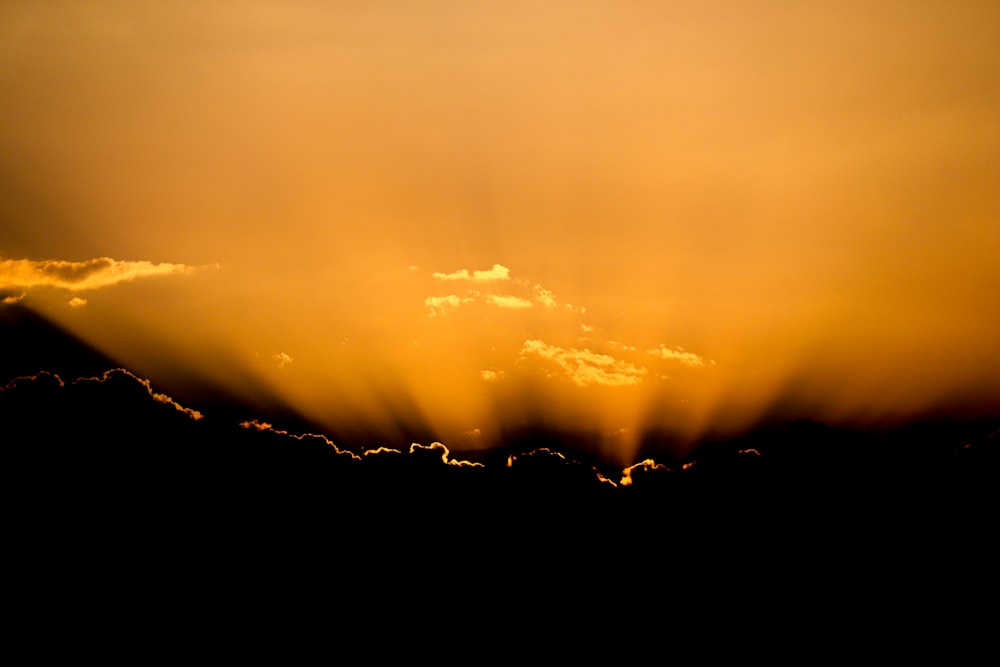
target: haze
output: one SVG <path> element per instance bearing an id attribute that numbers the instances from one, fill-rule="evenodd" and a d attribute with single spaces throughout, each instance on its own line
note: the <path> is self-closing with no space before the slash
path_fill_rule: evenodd
<path id="1" fill-rule="evenodd" d="M 535 423 L 593 433 L 602 456 L 633 461 L 644 433 L 665 429 L 690 442 L 706 432 L 740 430 L 773 415 L 871 427 L 934 415 L 975 416 L 1000 411 L 1000 197 L 1000 5 L 992 2 L 688 2 L 473 3 L 433 2 L 310 3 L 4 2 L 0 18 L 0 297 L 33 307 L 143 375 L 181 384 L 206 377 L 248 397 L 278 397 L 333 432 L 378 433 L 389 442 L 427 431 L 456 449 L 497 444 L 508 430 Z"/>

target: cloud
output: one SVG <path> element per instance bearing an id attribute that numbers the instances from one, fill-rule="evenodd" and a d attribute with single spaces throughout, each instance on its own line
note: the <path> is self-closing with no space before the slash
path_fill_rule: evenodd
<path id="1" fill-rule="evenodd" d="M 498 381 L 504 377 L 505 373 L 501 370 L 488 369 L 480 371 L 480 376 L 483 381 L 488 382 L 494 382 Z"/>
<path id="2" fill-rule="evenodd" d="M 583 387 L 596 384 L 606 386 L 630 386 L 639 384 L 647 373 L 646 369 L 626 361 L 607 355 L 592 352 L 588 349 L 564 348 L 547 344 L 540 340 L 534 339 L 524 341 L 521 352 L 522 356 L 535 355 L 554 362 L 565 372 L 576 385 Z"/>
<path id="3" fill-rule="evenodd" d="M 296 435 L 291 433 L 286 430 L 274 428 L 272 424 L 254 419 L 242 422 L 238 425 L 245 429 L 252 429 L 263 432 L 270 432 L 300 441 L 310 438 L 319 439 L 334 450 L 336 454 L 348 457 L 355 460 L 361 460 L 361 457 L 348 450 L 341 449 L 335 443 L 325 436 L 321 434 L 308 433 Z"/>
<path id="4" fill-rule="evenodd" d="M 423 445 L 419 443 L 412 443 L 409 450 L 409 454 L 413 455 L 421 451 L 432 452 L 440 452 L 442 463 L 449 465 L 463 467 L 485 467 L 481 463 L 455 459 L 450 458 L 450 450 L 442 443 L 438 442 L 434 442 L 429 445 Z"/>
<path id="5" fill-rule="evenodd" d="M 22 293 L 17 295 L 9 295 L 4 297 L 0 302 L 5 305 L 12 305 L 20 302 L 26 295 L 26 293 Z"/>
<path id="6" fill-rule="evenodd" d="M 19 376 L 12 379 L 4 386 L 0 387 L 0 391 L 5 391 L 13 389 L 23 382 L 34 382 L 38 381 L 42 378 L 49 378 L 55 381 L 60 387 L 64 387 L 66 383 L 58 374 L 48 371 L 43 370 L 34 375 Z"/>
<path id="7" fill-rule="evenodd" d="M 696 354 L 690 352 L 686 352 L 682 347 L 669 348 L 663 345 L 662 346 L 646 351 L 650 354 L 657 356 L 662 359 L 677 362 L 689 368 L 704 367 L 707 365 L 715 366 L 716 362 L 712 360 L 708 360 Z"/>
<path id="8" fill-rule="evenodd" d="M 441 313 L 458 308 L 460 305 L 473 302 L 475 299 L 471 297 L 461 297 L 453 294 L 451 295 L 428 297 L 424 300 L 425 306 L 430 310 L 429 315 L 434 316 Z"/>
<path id="9" fill-rule="evenodd" d="M 512 309 L 524 309 L 534 307 L 531 301 L 511 295 L 491 295 L 486 296 L 486 302 L 497 307 Z"/>
<path id="10" fill-rule="evenodd" d="M 14 287 L 23 288 L 50 286 L 75 291 L 96 289 L 149 276 L 179 274 L 194 271 L 196 267 L 180 264 L 162 263 L 158 264 L 146 261 L 122 261 L 103 257 L 79 262 L 56 260 L 42 260 L 12 259 L 0 260 L 0 288 Z"/>
<path id="11" fill-rule="evenodd" d="M 668 472 L 674 472 L 669 468 L 662 464 L 658 464 L 652 459 L 647 459 L 627 467 L 622 470 L 622 475 L 620 482 L 620 486 L 630 486 L 634 483 L 633 472 L 637 470 L 644 472 L 649 472 L 653 470 Z"/>
<path id="12" fill-rule="evenodd" d="M 156 392 L 152 389 L 150 380 L 139 377 L 127 370 L 122 368 L 118 368 L 105 371 L 101 376 L 81 378 L 77 379 L 74 384 L 82 382 L 97 382 L 102 383 L 108 381 L 115 374 L 121 374 L 131 378 L 143 386 L 147 392 L 155 401 L 172 406 L 178 411 L 196 421 L 202 419 L 204 415 L 198 411 L 184 406 L 178 403 L 168 395 Z"/>
<path id="13" fill-rule="evenodd" d="M 289 365 L 293 363 L 294 359 L 286 353 L 282 352 L 271 356 L 273 361 L 277 364 L 278 368 L 284 368 Z"/>
<path id="14" fill-rule="evenodd" d="M 470 273 L 467 269 L 463 269 L 450 273 L 435 272 L 431 275 L 438 280 L 453 281 L 489 282 L 500 281 L 509 279 L 510 270 L 505 266 L 498 264 L 494 264 L 490 270 L 477 270 Z"/>
<path id="15" fill-rule="evenodd" d="M 431 275 L 436 279 L 444 281 L 460 281 L 480 285 L 485 283 L 506 282 L 505 294 L 484 293 L 476 289 L 466 289 L 463 297 L 456 294 L 429 297 L 424 301 L 432 316 L 472 303 L 481 303 L 496 307 L 513 310 L 524 310 L 539 306 L 550 310 L 560 306 L 583 313 L 585 309 L 560 303 L 551 291 L 522 278 L 511 279 L 509 268 L 495 263 L 491 269 L 472 271 L 463 269 L 450 273 L 435 272 Z"/>
<path id="16" fill-rule="evenodd" d="M 68 305 L 73 308 L 80 308 L 84 306 L 88 303 L 87 299 L 82 298 L 78 297 L 73 297 L 68 301 Z"/>
<path id="17" fill-rule="evenodd" d="M 555 308 L 558 304 L 552 292 L 544 288 L 540 285 L 534 285 L 535 299 L 539 304 L 549 308 Z"/>

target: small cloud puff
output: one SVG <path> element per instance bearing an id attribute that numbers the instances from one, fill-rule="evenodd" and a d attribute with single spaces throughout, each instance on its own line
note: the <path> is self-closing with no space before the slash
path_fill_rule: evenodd
<path id="1" fill-rule="evenodd" d="M 82 298 L 78 297 L 73 297 L 68 301 L 68 305 L 73 308 L 80 308 L 84 306 L 88 303 L 87 299 Z"/>
<path id="2" fill-rule="evenodd" d="M 481 379 L 485 382 L 496 382 L 500 380 L 504 377 L 505 373 L 501 370 L 487 369 L 480 372 Z"/>
<path id="3" fill-rule="evenodd" d="M 272 359 L 276 364 L 280 368 L 284 368 L 289 365 L 293 363 L 294 359 L 286 353 L 282 352 L 272 355 Z"/>

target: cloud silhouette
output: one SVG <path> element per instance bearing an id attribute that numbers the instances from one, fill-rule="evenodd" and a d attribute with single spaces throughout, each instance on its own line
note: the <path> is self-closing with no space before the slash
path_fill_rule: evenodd
<path id="1" fill-rule="evenodd" d="M 109 381 L 112 377 L 118 374 L 131 378 L 144 387 L 151 398 L 160 403 L 170 405 L 180 412 L 194 420 L 199 420 L 203 418 L 203 414 L 197 410 L 186 407 L 178 403 L 171 397 L 165 394 L 153 391 L 150 380 L 142 378 L 123 368 L 118 368 L 105 371 L 101 376 L 81 378 L 77 379 L 74 384 L 86 382 L 96 382 L 101 383 Z"/>

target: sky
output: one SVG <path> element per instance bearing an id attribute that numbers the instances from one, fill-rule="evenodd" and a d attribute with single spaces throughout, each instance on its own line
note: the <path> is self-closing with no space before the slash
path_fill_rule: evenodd
<path id="1" fill-rule="evenodd" d="M 540 426 L 583 434 L 599 456 L 624 464 L 636 460 L 651 432 L 683 448 L 711 433 L 735 433 L 771 418 L 805 418 L 866 429 L 940 415 L 958 418 L 1000 414 L 1000 197 L 1000 4 L 986 1 L 788 2 L 300 2 L 8 2 L 0 5 L 0 303 L 35 309 L 135 372 L 183 393 L 208 380 L 247 400 L 281 400 L 330 433 L 399 445 L 425 433 L 455 449 L 491 447 L 519 429 Z"/>

